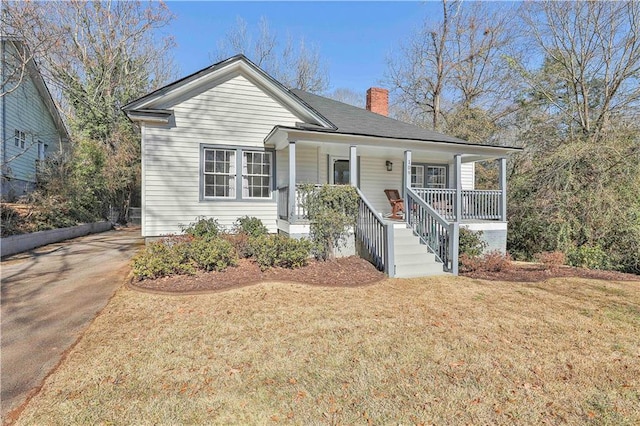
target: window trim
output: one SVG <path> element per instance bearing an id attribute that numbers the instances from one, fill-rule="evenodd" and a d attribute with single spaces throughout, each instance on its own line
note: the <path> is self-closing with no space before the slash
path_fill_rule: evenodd
<path id="1" fill-rule="evenodd" d="M 273 171 L 274 165 L 274 153 L 268 150 L 257 151 L 257 150 L 242 149 L 241 152 L 242 157 L 241 162 L 241 170 L 238 174 L 241 178 L 242 195 L 239 197 L 243 200 L 268 200 L 273 199 L 274 185 L 273 186 L 274 179 L 274 175 Z M 271 193 L 271 197 L 252 197 L 250 196 L 244 197 L 244 183 L 245 173 L 244 175 L 245 155 L 247 153 L 255 153 L 268 154 L 270 161 L 270 171 L 269 175 L 270 180 L 269 189 Z M 252 176 L 255 177 L 263 177 L 268 175 L 260 174 L 250 174 L 247 169 L 246 177 L 248 178 Z"/>
<path id="2" fill-rule="evenodd" d="M 418 163 L 417 162 L 410 164 L 413 166 L 423 166 L 423 182 L 424 188 L 433 189 L 446 189 L 450 188 L 449 183 L 450 185 L 449 170 L 449 164 L 443 163 Z M 444 168 L 445 172 L 445 184 L 444 188 L 432 188 L 427 186 L 428 182 L 427 176 L 427 172 L 429 167 L 433 167 Z"/>
<path id="3" fill-rule="evenodd" d="M 232 149 L 212 148 L 203 148 L 201 158 L 202 192 L 202 197 L 206 199 L 213 199 L 232 200 L 237 198 L 237 157 L 237 151 Z M 233 177 L 234 186 L 233 190 L 234 196 L 209 196 L 205 195 L 206 187 L 206 176 L 224 176 Z M 229 160 L 230 168 L 229 166 L 230 171 L 228 173 L 214 172 L 207 172 L 205 167 L 206 161 L 206 151 L 220 151 L 232 153 L 233 158 Z M 234 169 L 235 173 L 231 173 L 231 165 L 233 161 L 235 168 Z M 233 188 L 229 187 L 229 193 L 231 193 Z"/>
<path id="4" fill-rule="evenodd" d="M 18 129 L 15 129 L 14 134 L 14 141 L 15 146 L 19 148 L 24 150 L 26 146 L 26 132 L 22 131 Z"/>
<path id="5" fill-rule="evenodd" d="M 199 202 L 226 202 L 241 203 L 245 202 L 258 203 L 272 203 L 277 201 L 276 180 L 276 169 L 277 171 L 275 149 L 261 147 L 226 145 L 222 144 L 200 143 L 199 158 Z M 216 197 L 204 195 L 204 155 L 205 149 L 224 150 L 235 151 L 236 171 L 235 177 L 236 193 L 235 197 Z M 269 152 L 271 155 L 271 166 L 270 185 L 271 197 L 267 198 L 249 198 L 243 197 L 243 191 L 242 187 L 243 181 L 243 172 L 242 168 L 244 155 L 243 152 Z"/>
<path id="6" fill-rule="evenodd" d="M 418 168 L 422 168 L 422 186 L 414 186 L 412 181 L 411 183 L 410 181 L 410 187 L 415 188 L 424 188 L 425 178 L 425 165 L 415 163 L 417 164 L 411 164 L 411 168 L 415 167 Z M 411 170 L 410 178 L 412 178 L 414 174 Z M 416 177 L 420 174 L 416 173 Z"/>

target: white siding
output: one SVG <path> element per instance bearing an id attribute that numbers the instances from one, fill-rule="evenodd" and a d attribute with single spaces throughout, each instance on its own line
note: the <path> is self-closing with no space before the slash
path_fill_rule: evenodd
<path id="1" fill-rule="evenodd" d="M 223 226 L 231 226 L 237 218 L 246 215 L 259 217 L 272 232 L 276 232 L 277 206 L 274 193 L 273 201 L 200 201 L 200 144 L 252 147 L 264 147 L 263 140 L 276 124 L 291 126 L 301 120 L 240 74 L 221 83 L 175 105 L 164 105 L 174 111 L 175 127 L 145 126 L 143 149 L 144 164 L 143 177 L 144 192 L 143 197 L 143 235 L 148 237 L 181 232 L 180 226 L 194 221 L 197 216 L 215 217 Z M 276 153 L 276 167 L 279 173 L 286 169 L 287 154 Z"/>
<path id="2" fill-rule="evenodd" d="M 5 108 L 5 126 L 3 130 L 3 147 L 7 150 L 1 154 L 7 156 L 2 159 L 3 165 L 6 157 L 8 174 L 12 178 L 35 183 L 36 161 L 38 157 L 38 141 L 42 142 L 48 146 L 48 152 L 53 152 L 58 148 L 59 134 L 53 119 L 39 93 L 33 80 L 28 74 L 24 78 L 17 88 L 4 96 Z M 26 133 L 25 148 L 16 147 L 14 141 L 14 133 L 16 129 Z M 11 43 L 4 44 L 9 49 L 13 48 Z"/>
<path id="3" fill-rule="evenodd" d="M 384 214 L 391 213 L 391 207 L 384 190 L 387 189 L 397 189 L 402 195 L 403 163 L 403 158 L 388 158 L 393 163 L 393 170 L 390 172 L 386 170 L 385 162 L 387 158 L 369 157 L 360 156 L 360 188 L 367 199 L 378 212 Z"/>
<path id="4" fill-rule="evenodd" d="M 475 189 L 475 162 L 469 163 L 463 163 L 461 166 L 461 181 L 462 189 L 467 190 L 471 190 Z"/>
<path id="5" fill-rule="evenodd" d="M 316 147 L 300 145 L 296 147 L 296 179 L 297 183 L 315 183 L 322 182 L 319 180 L 318 167 L 318 150 Z"/>

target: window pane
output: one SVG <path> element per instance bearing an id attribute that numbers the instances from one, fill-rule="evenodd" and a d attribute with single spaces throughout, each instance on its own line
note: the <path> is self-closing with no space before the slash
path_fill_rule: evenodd
<path id="1" fill-rule="evenodd" d="M 349 160 L 336 160 L 334 163 L 334 184 L 349 184 L 350 177 L 349 174 L 350 173 L 349 166 Z"/>
<path id="2" fill-rule="evenodd" d="M 427 186 L 431 188 L 446 188 L 446 167 L 438 166 L 429 166 L 427 169 Z"/>
<path id="3" fill-rule="evenodd" d="M 254 198 L 271 198 L 271 153 L 257 152 L 243 152 L 243 158 L 245 173 L 243 177 L 243 196 Z"/>
<path id="4" fill-rule="evenodd" d="M 235 197 L 235 180 L 233 163 L 235 160 L 235 151 L 227 150 L 220 150 L 206 149 L 204 152 L 204 196 L 209 197 Z"/>
<path id="5" fill-rule="evenodd" d="M 419 188 L 424 187 L 424 167 L 422 166 L 412 166 L 411 169 L 411 186 Z"/>

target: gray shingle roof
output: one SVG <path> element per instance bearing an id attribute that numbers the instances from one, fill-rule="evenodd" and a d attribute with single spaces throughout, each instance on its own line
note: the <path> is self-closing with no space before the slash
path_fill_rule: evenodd
<path id="1" fill-rule="evenodd" d="M 442 142 L 464 143 L 469 144 L 469 142 L 437 132 L 425 129 L 384 116 L 334 100 L 293 88 L 291 92 L 300 98 L 312 108 L 332 122 L 336 126 L 339 133 L 355 134 L 394 138 L 411 139 Z"/>

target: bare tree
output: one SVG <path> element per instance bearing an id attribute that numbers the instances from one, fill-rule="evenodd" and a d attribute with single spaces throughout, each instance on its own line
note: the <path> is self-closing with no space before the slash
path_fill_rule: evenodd
<path id="1" fill-rule="evenodd" d="M 391 86 L 397 93 L 397 102 L 404 105 L 410 116 L 414 117 L 414 121 L 425 122 L 429 121 L 432 129 L 441 129 L 441 106 L 444 87 L 451 71 L 451 67 L 448 60 L 447 42 L 450 36 L 453 16 L 458 13 L 459 3 L 448 3 L 442 0 L 442 18 L 437 24 L 426 20 L 421 29 L 412 36 L 405 44 L 400 46 L 399 55 L 388 59 L 388 66 L 387 79 Z"/>
<path id="2" fill-rule="evenodd" d="M 474 135 L 476 131 L 467 131 L 459 126 L 472 120 L 491 123 L 512 111 L 512 105 L 505 101 L 511 82 L 508 75 L 508 67 L 502 56 L 513 40 L 509 28 L 510 23 L 507 15 L 489 11 L 485 5 L 479 2 L 468 5 L 460 1 L 442 0 L 442 16 L 436 23 L 428 17 L 420 30 L 413 34 L 409 40 L 399 48 L 399 54 L 388 59 L 387 81 L 395 92 L 396 102 L 404 111 L 403 115 L 412 117 L 414 122 L 427 125 L 435 130 L 445 130 L 455 134 L 462 130 L 461 136 Z"/>
<path id="3" fill-rule="evenodd" d="M 145 5 L 138 1 L 122 2 L 87 2 L 74 0 L 66 2 L 46 2 L 34 4 L 30 2 L 10 2 L 4 5 L 5 25 L 29 46 L 37 46 L 39 52 L 46 44 L 47 50 L 38 56 L 40 68 L 44 76 L 52 86 L 66 113 L 68 119 L 88 136 L 106 141 L 115 123 L 123 118 L 119 108 L 132 99 L 160 86 L 173 76 L 173 67 L 167 52 L 174 46 L 171 37 L 157 37 L 157 30 L 167 25 L 173 17 L 163 3 Z"/>
<path id="4" fill-rule="evenodd" d="M 257 35 L 250 31 L 245 20 L 238 17 L 235 27 L 228 32 L 225 38 L 219 41 L 216 52 L 212 55 L 215 60 L 221 60 L 234 55 L 242 53 L 275 78 L 289 88 L 295 88 L 315 93 L 324 92 L 328 87 L 328 71 L 316 46 L 306 44 L 304 38 L 294 42 L 292 37 L 288 36 L 284 45 L 280 44 L 276 34 L 271 31 L 267 19 L 262 17 L 258 24 Z"/>
<path id="5" fill-rule="evenodd" d="M 640 4 L 636 2 L 563 2 L 545 1 L 529 3 L 523 9 L 522 16 L 528 27 L 534 46 L 545 60 L 542 68 L 537 71 L 529 71 L 524 64 L 520 64 L 521 73 L 533 91 L 533 95 L 551 108 L 552 113 L 562 115 L 572 131 L 588 135 L 595 135 L 607 128 L 613 115 L 637 115 L 640 111 Z"/>
<path id="6" fill-rule="evenodd" d="M 366 99 L 365 93 L 360 94 L 350 89 L 346 88 L 338 88 L 326 94 L 326 96 L 332 99 L 351 105 L 358 107 L 363 108 L 365 107 Z"/>

